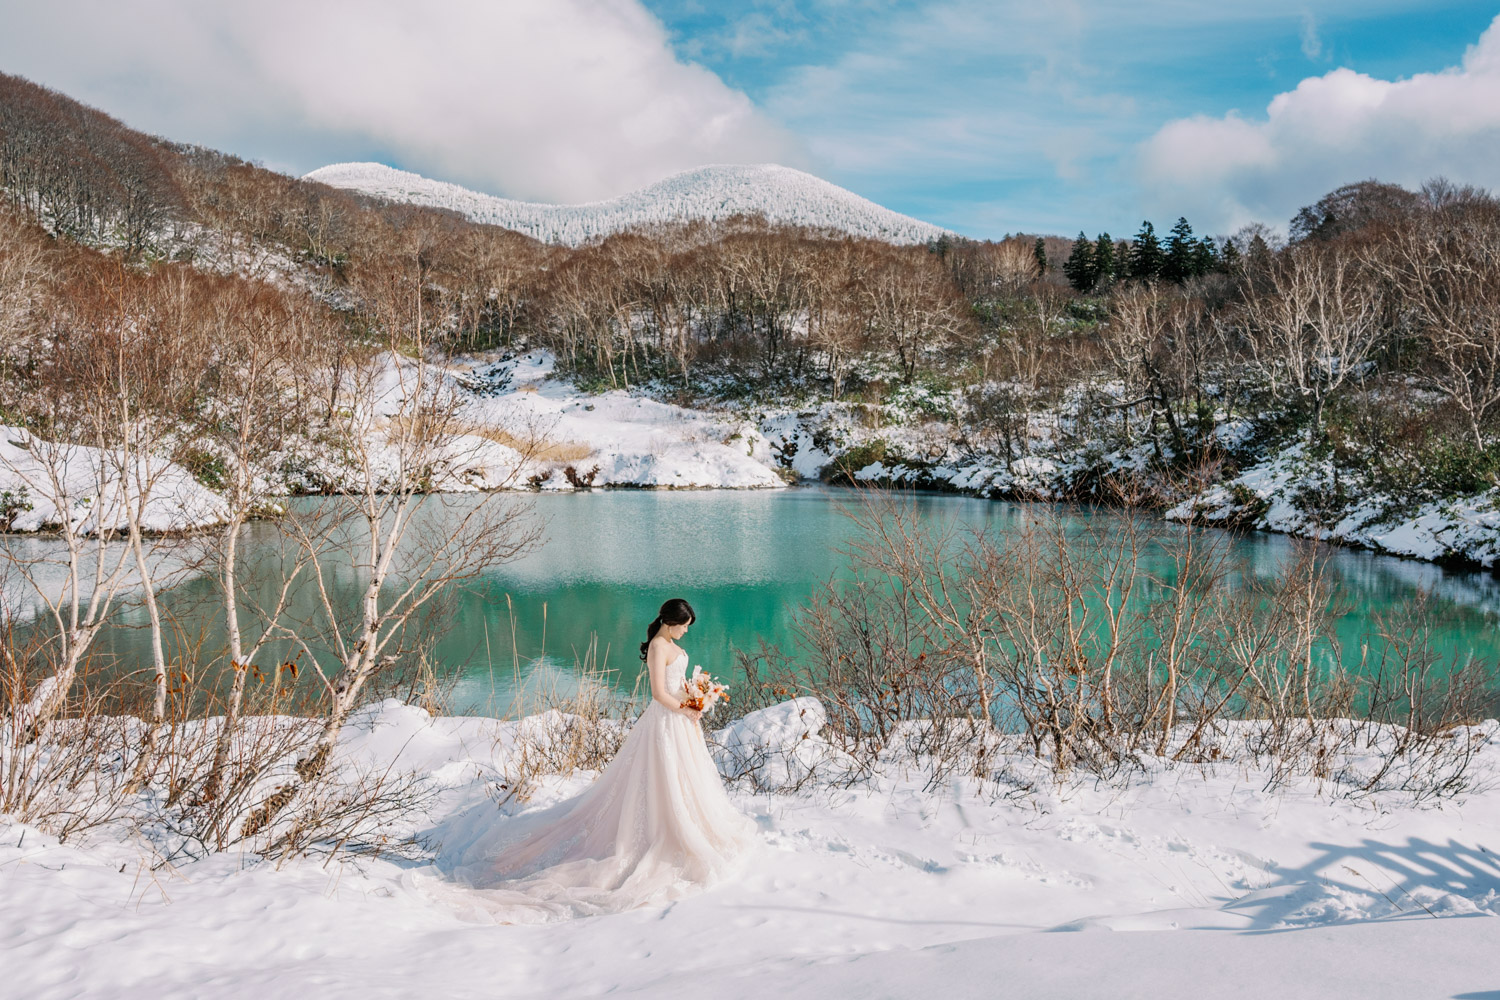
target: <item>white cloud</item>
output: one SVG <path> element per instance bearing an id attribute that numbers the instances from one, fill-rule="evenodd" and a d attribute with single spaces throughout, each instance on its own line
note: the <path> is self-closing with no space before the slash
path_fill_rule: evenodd
<path id="1" fill-rule="evenodd" d="M 271 0 L 226 4 L 187 0 L 93 3 L 88 0 L 0 0 L 0 66 L 102 108 L 137 128 L 262 158 L 283 169 L 308 170 L 334 159 L 375 158 L 507 196 L 572 202 L 613 196 L 655 181 L 672 172 L 714 162 L 805 162 L 799 143 L 709 70 L 677 58 L 661 25 L 637 0 L 454 0 L 438 3 Z"/>
<path id="2" fill-rule="evenodd" d="M 1311 13 L 1304 12 L 1302 19 L 1302 25 L 1300 34 L 1301 50 L 1309 60 L 1317 60 L 1323 53 L 1323 45 L 1319 32 L 1317 21 Z"/>
<path id="3" fill-rule="evenodd" d="M 1382 80 L 1344 68 L 1302 80 L 1294 90 L 1277 95 L 1270 103 L 1264 120 L 1248 120 L 1234 113 L 1220 118 L 1198 116 L 1169 122 L 1140 147 L 1140 179 L 1148 208 L 1163 215 L 1186 214 L 1200 228 L 1224 233 L 1252 220 L 1283 224 L 1297 209 L 1342 184 L 1372 177 L 1411 186 L 1437 175 L 1486 187 L 1500 187 L 1500 17 L 1496 19 L 1454 68 L 1394 81 Z"/>

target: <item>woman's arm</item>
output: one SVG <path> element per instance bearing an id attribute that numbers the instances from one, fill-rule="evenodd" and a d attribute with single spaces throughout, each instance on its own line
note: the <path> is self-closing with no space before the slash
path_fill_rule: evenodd
<path id="1" fill-rule="evenodd" d="M 648 649 L 647 662 L 649 679 L 652 698 L 670 710 L 697 720 L 701 717 L 702 712 L 683 707 L 680 698 L 668 689 L 666 680 L 668 651 L 666 641 L 658 642 L 653 640 Z"/>

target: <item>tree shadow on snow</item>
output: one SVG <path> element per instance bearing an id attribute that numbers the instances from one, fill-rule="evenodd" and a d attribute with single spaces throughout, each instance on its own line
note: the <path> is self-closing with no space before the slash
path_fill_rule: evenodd
<path id="1" fill-rule="evenodd" d="M 1248 930 L 1285 930 L 1321 925 L 1389 919 L 1470 916 L 1500 910 L 1500 856 L 1482 845 L 1466 845 L 1450 839 L 1445 845 L 1413 837 L 1402 845 L 1366 839 L 1356 845 L 1317 843 L 1310 845 L 1321 853 L 1301 868 L 1276 867 L 1268 869 L 1277 881 L 1225 905 L 1222 909 L 1251 918 Z M 1500 991 L 1481 995 L 1500 999 Z"/>

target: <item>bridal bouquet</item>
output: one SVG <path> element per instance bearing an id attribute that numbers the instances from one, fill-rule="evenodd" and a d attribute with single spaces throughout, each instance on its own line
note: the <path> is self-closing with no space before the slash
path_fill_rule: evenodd
<path id="1" fill-rule="evenodd" d="M 710 711 L 715 702 L 721 699 L 728 701 L 729 689 L 724 685 L 713 680 L 711 676 L 705 673 L 700 666 L 695 665 L 691 676 L 685 680 L 685 696 L 682 702 L 682 706 L 706 713 Z"/>

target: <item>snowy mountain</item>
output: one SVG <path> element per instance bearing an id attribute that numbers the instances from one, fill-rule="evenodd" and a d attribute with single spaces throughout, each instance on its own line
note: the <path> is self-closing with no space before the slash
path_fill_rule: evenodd
<path id="1" fill-rule="evenodd" d="M 945 234 L 941 228 L 886 209 L 875 203 L 803 171 L 776 165 L 713 165 L 682 172 L 635 192 L 613 199 L 577 205 L 555 205 L 500 198 L 376 163 L 345 163 L 326 166 L 305 175 L 307 179 L 396 201 L 454 210 L 475 221 L 519 231 L 544 241 L 576 245 L 632 226 L 687 220 L 718 220 L 742 213 L 761 213 L 771 221 L 832 230 L 904 244 L 925 242 Z"/>

